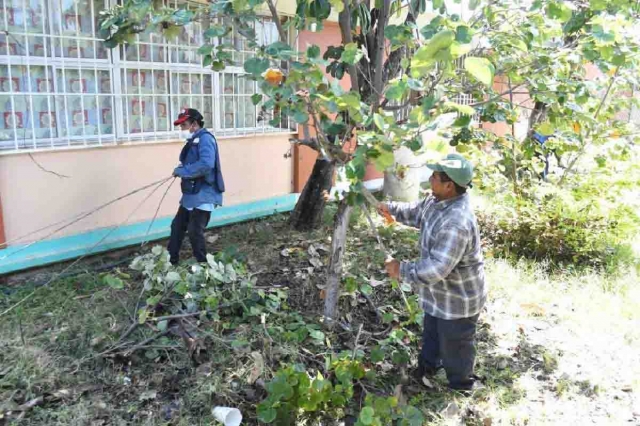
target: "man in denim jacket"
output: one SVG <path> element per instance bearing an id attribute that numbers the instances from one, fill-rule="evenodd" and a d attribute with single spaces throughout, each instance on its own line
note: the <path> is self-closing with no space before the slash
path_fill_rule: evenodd
<path id="1" fill-rule="evenodd" d="M 221 169 L 217 142 L 215 138 L 204 126 L 203 116 L 197 110 L 188 108 L 183 110 L 174 122 L 174 126 L 179 126 L 183 132 L 189 133 L 184 146 L 180 154 L 180 165 L 174 170 L 173 175 L 181 179 L 182 196 L 179 209 L 171 224 L 171 234 L 168 248 L 171 263 L 175 265 L 179 262 L 179 253 L 185 234 L 188 233 L 194 256 L 198 262 L 206 262 L 206 250 L 204 232 L 214 209 L 222 204 L 223 198 L 222 194 L 225 189 Z"/>
<path id="2" fill-rule="evenodd" d="M 478 386 L 473 373 L 475 354 L 475 337 L 478 318 L 486 300 L 487 290 L 485 283 L 483 258 L 477 222 L 467 193 L 473 174 L 472 165 L 460 154 L 449 154 L 446 158 L 434 164 L 427 165 L 433 172 L 430 178 L 432 194 L 422 201 L 411 203 L 382 203 L 379 208 L 381 213 L 393 215 L 399 222 L 420 229 L 420 260 L 400 262 L 394 259 L 387 260 L 385 267 L 389 276 L 411 284 L 415 291 L 419 291 L 424 316 L 423 345 L 415 378 L 436 374 L 437 368 L 445 368 L 451 389 L 468 391 Z"/>

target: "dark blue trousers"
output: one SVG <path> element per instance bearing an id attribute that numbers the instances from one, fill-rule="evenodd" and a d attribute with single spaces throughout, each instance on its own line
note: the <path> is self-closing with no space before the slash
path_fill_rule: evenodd
<path id="1" fill-rule="evenodd" d="M 438 368 L 443 367 L 446 372 L 450 388 L 461 390 L 471 389 L 473 385 L 473 371 L 476 353 L 475 344 L 475 335 L 479 314 L 472 317 L 454 320 L 446 320 L 431 316 L 425 313 L 424 318 L 423 343 L 418 368 L 426 374 L 435 374 Z"/>
<path id="2" fill-rule="evenodd" d="M 179 260 L 179 255 L 183 240 L 186 234 L 188 234 L 191 244 L 194 256 L 198 262 L 206 262 L 206 245 L 204 233 L 211 216 L 211 212 L 195 209 L 189 211 L 181 205 L 178 211 L 172 222 L 170 239 L 168 245 L 168 249 L 170 256 L 170 262 L 175 265 Z"/>

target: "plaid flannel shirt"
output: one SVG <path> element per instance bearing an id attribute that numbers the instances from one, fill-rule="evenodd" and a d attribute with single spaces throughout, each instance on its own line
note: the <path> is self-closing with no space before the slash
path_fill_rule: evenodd
<path id="1" fill-rule="evenodd" d="M 401 223 L 420 229 L 420 239 L 421 259 L 414 262 L 401 262 L 400 277 L 403 281 L 419 287 L 422 306 L 426 313 L 435 317 L 450 320 L 470 317 L 479 313 L 486 301 L 487 291 L 485 284 L 483 259 L 477 222 L 467 193 L 458 197 L 439 202 L 432 195 L 422 201 L 411 203 L 401 203 L 393 202 L 388 204 L 390 213 Z"/>

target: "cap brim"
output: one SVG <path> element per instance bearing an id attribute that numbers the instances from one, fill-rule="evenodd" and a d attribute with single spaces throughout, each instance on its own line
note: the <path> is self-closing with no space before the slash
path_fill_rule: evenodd
<path id="1" fill-rule="evenodd" d="M 434 171 L 443 172 L 444 170 L 442 166 L 438 164 L 434 163 L 429 163 L 425 165 L 430 169 Z"/>
<path id="2" fill-rule="evenodd" d="M 189 117 L 188 116 L 184 116 L 184 117 L 179 118 L 173 122 L 174 126 L 176 126 L 180 125 L 186 121 Z"/>

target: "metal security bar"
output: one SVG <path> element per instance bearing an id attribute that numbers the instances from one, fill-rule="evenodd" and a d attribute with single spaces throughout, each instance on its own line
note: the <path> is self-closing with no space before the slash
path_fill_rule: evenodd
<path id="1" fill-rule="evenodd" d="M 243 77 L 242 62 L 256 52 L 248 48 L 243 38 L 234 34 L 228 36 L 240 52 L 235 53 L 236 64 L 219 74 L 203 68 L 197 50 L 204 43 L 203 34 L 209 25 L 205 22 L 194 23 L 184 28 L 176 40 L 168 40 L 153 31 L 138 35 L 136 43 L 109 50 L 97 36 L 99 11 L 113 4 L 113 0 L 0 0 L 0 154 L 28 150 L 108 145 L 176 139 L 177 133 L 171 122 L 184 107 L 197 108 L 203 113 L 207 127 L 223 135 L 240 135 L 270 132 L 291 132 L 290 123 L 285 119 L 276 127 L 258 119 L 260 106 L 253 106 L 251 96 L 258 91 L 257 85 Z M 260 44 L 268 44 L 277 40 L 277 31 L 274 22 L 262 20 L 256 26 Z M 179 3 L 174 0 L 165 4 L 175 7 L 191 7 L 186 3 Z"/>

